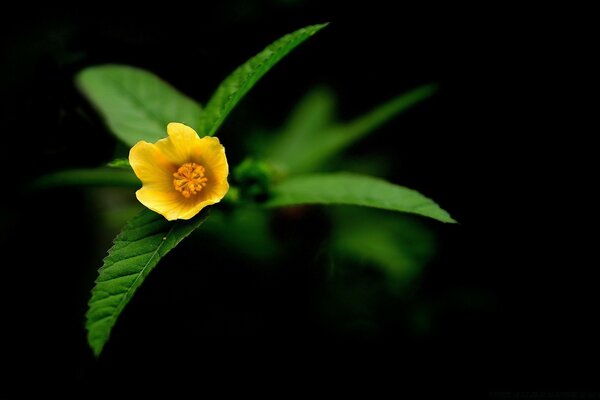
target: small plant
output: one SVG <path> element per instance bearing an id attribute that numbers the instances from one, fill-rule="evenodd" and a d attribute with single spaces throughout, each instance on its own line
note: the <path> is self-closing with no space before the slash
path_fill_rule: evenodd
<path id="1" fill-rule="evenodd" d="M 212 216 L 214 223 L 205 225 L 209 234 L 222 237 L 227 246 L 245 247 L 251 255 L 256 248 L 271 249 L 276 247 L 267 231 L 265 220 L 272 209 L 316 204 L 360 206 L 415 214 L 448 223 L 456 222 L 434 202 L 416 191 L 367 175 L 347 172 L 321 173 L 317 172 L 349 146 L 370 133 L 397 114 L 432 95 L 435 90 L 433 85 L 423 86 L 389 101 L 367 114 L 348 123 L 337 123 L 332 119 L 333 97 L 327 90 L 318 89 L 311 92 L 298 105 L 286 126 L 255 153 L 229 171 L 225 148 L 236 145 L 223 136 L 220 141 L 214 136 L 234 108 L 259 79 L 293 49 L 327 25 L 316 25 L 303 28 L 277 40 L 237 69 L 222 82 L 204 107 L 149 72 L 134 67 L 121 65 L 103 65 L 86 68 L 77 75 L 76 84 L 101 115 L 112 133 L 123 143 L 131 148 L 128 159 L 118 159 L 99 169 L 62 171 L 41 178 L 36 184 L 41 187 L 70 184 L 109 185 L 137 188 L 136 197 L 146 207 L 129 221 L 115 240 L 99 272 L 87 312 L 88 341 L 96 356 L 100 355 L 122 311 L 146 277 L 164 256 Z M 343 209 L 334 209 L 331 215 L 336 233 L 331 242 L 331 248 L 347 257 L 364 258 L 383 266 L 392 278 L 405 279 L 423 253 L 419 249 L 428 244 L 427 233 L 405 221 L 397 223 L 374 213 L 349 213 Z M 255 231 L 254 242 L 241 243 L 222 232 L 234 233 L 237 229 Z M 409 234 L 403 240 L 403 227 L 407 227 Z"/>

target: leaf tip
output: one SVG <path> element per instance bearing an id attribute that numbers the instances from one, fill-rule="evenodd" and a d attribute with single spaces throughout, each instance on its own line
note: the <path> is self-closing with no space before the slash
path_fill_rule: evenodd
<path id="1" fill-rule="evenodd" d="M 448 214 L 447 218 L 443 221 L 441 222 L 452 224 L 459 224 L 459 222 L 453 218 Z"/>
<path id="2" fill-rule="evenodd" d="M 322 29 L 326 27 L 331 23 L 329 22 L 324 22 L 324 23 L 312 25 L 305 28 L 305 29 L 310 30 L 310 36 L 312 36 L 316 33 Z"/>
<path id="3" fill-rule="evenodd" d="M 424 100 L 432 96 L 437 93 L 439 89 L 439 85 L 435 82 L 431 82 L 418 87 L 408 93 L 417 97 L 418 101 Z"/>
<path id="4" fill-rule="evenodd" d="M 90 337 L 89 332 L 88 335 L 88 344 L 90 347 L 93 353 L 95 359 L 99 359 L 104 347 L 105 341 L 94 339 Z"/>
<path id="5" fill-rule="evenodd" d="M 102 351 L 102 347 L 92 347 L 93 354 L 95 359 L 98 360 L 100 356 Z"/>
<path id="6" fill-rule="evenodd" d="M 457 222 L 447 211 L 436 204 L 435 207 L 436 207 L 438 212 L 433 215 L 424 215 L 430 217 L 440 222 L 448 224 L 458 224 L 458 220 Z"/>

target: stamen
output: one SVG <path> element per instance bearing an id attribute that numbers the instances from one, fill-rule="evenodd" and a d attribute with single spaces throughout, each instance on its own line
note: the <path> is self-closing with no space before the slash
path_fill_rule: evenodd
<path id="1" fill-rule="evenodd" d="M 176 190 L 180 192 L 185 198 L 189 198 L 190 196 L 195 195 L 203 189 L 207 184 L 208 178 L 205 177 L 205 168 L 201 165 L 192 162 L 183 164 L 173 175 L 174 177 L 173 184 Z"/>

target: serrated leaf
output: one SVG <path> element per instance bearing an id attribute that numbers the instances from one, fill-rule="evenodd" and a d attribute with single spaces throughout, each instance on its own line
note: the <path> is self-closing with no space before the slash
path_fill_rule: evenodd
<path id="1" fill-rule="evenodd" d="M 317 133 L 317 136 L 294 146 L 294 156 L 282 160 L 288 173 L 293 174 L 305 173 L 314 171 L 331 158 L 377 129 L 400 113 L 408 109 L 431 96 L 436 91 L 436 85 L 430 84 L 418 88 L 396 97 L 372 110 L 368 113 L 350 122 L 336 125 Z"/>
<path id="2" fill-rule="evenodd" d="M 71 186 L 111 186 L 134 187 L 140 187 L 141 183 L 131 170 L 119 170 L 111 168 L 95 168 L 93 169 L 75 169 L 59 171 L 43 176 L 34 181 L 31 186 L 36 189 L 42 189 L 54 187 Z"/>
<path id="3" fill-rule="evenodd" d="M 383 180 L 367 176 L 344 173 L 335 173 L 331 174 L 314 174 L 291 177 L 272 187 L 271 197 L 266 203 L 267 207 L 293 206 L 307 204 L 343 204 L 364 206 L 416 214 L 435 219 L 442 222 L 452 223 L 456 222 L 447 212 L 442 209 L 432 200 L 414 190 L 387 182 Z"/>
<path id="4" fill-rule="evenodd" d="M 284 36 L 271 44 L 258 54 L 239 67 L 221 83 L 206 105 L 198 131 L 203 135 L 213 136 L 227 116 L 248 91 L 257 83 L 259 79 L 292 50 L 328 24 L 322 24 L 305 27 Z"/>
<path id="5" fill-rule="evenodd" d="M 169 122 L 181 122 L 194 127 L 200 119 L 202 112 L 199 104 L 153 74 L 142 69 L 124 65 L 101 65 L 86 68 L 77 75 L 76 80 L 78 87 L 104 118 L 111 131 L 121 140 L 130 147 L 141 140 L 153 142 L 166 136 L 166 127 Z"/>
<path id="6" fill-rule="evenodd" d="M 286 168 L 302 163 L 306 151 L 311 151 L 319 141 L 319 136 L 334 123 L 335 97 L 330 90 L 323 88 L 316 88 L 308 92 L 294 108 L 288 121 L 281 131 L 273 140 L 269 148 L 267 156 L 269 160 L 276 165 Z"/>
<path id="7" fill-rule="evenodd" d="M 86 327 L 88 331 L 88 342 L 97 357 L 100 354 L 110 335 L 112 329 L 123 309 L 147 276 L 162 258 L 188 235 L 202 224 L 208 216 L 207 212 L 202 212 L 191 220 L 170 222 L 160 215 L 145 208 L 126 225 L 122 232 L 117 236 L 100 270 L 89 304 Z"/>

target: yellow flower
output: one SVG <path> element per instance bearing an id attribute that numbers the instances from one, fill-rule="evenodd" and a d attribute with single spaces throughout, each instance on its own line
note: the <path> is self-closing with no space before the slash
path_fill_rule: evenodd
<path id="1" fill-rule="evenodd" d="M 143 187 L 136 192 L 137 199 L 146 207 L 164 216 L 168 220 L 191 219 L 205 207 L 219 202 L 225 195 L 229 188 L 227 180 L 228 166 L 224 148 L 216 137 L 199 137 L 193 129 L 181 123 L 170 123 L 167 127 L 168 138 L 160 139 L 154 144 L 143 141 L 138 142 L 130 150 L 129 161 L 137 177 L 142 181 Z"/>

